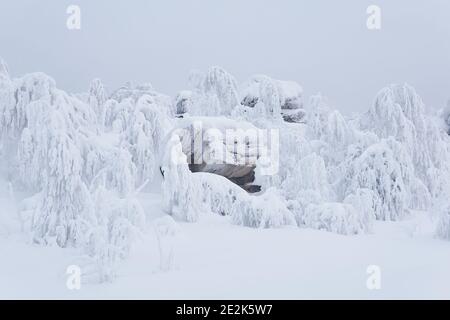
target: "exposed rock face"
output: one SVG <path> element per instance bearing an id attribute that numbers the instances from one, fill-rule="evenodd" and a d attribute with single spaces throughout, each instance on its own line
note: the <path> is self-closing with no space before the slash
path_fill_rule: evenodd
<path id="1" fill-rule="evenodd" d="M 294 82 L 290 81 L 284 81 L 272 79 L 266 76 L 258 75 L 251 78 L 245 85 L 241 93 L 241 104 L 247 107 L 254 108 L 261 99 L 261 86 L 268 81 L 272 82 L 275 85 L 283 119 L 288 122 L 297 123 L 304 122 L 304 117 L 306 113 L 303 108 L 303 90 L 301 86 Z"/>
<path id="2" fill-rule="evenodd" d="M 238 185 L 245 190 L 250 193 L 259 192 L 262 188 L 258 185 L 252 184 L 255 180 L 255 170 L 256 166 L 241 166 L 229 164 L 222 164 L 210 165 L 203 163 L 205 164 L 197 165 L 193 164 L 188 166 L 191 172 L 205 172 L 217 174 L 227 178 L 229 180 Z"/>
<path id="3" fill-rule="evenodd" d="M 188 112 L 192 104 L 192 93 L 193 92 L 185 90 L 187 91 L 183 91 L 179 92 L 176 98 L 175 103 L 176 114 L 178 117 L 182 117 L 182 115 Z"/>
<path id="4" fill-rule="evenodd" d="M 306 123 L 306 111 L 303 109 L 296 109 L 292 110 L 283 110 L 282 114 L 284 121 L 292 123 Z"/>
<path id="5" fill-rule="evenodd" d="M 180 124 L 177 130 L 185 130 L 181 141 L 183 149 L 183 153 L 186 154 L 189 162 L 189 169 L 193 172 L 205 172 L 217 174 L 225 177 L 249 192 L 256 192 L 260 191 L 260 186 L 254 185 L 255 177 L 255 170 L 262 147 L 252 133 L 257 132 L 258 129 L 248 122 L 231 120 L 226 118 L 219 117 L 215 118 L 193 117 L 180 119 Z"/>

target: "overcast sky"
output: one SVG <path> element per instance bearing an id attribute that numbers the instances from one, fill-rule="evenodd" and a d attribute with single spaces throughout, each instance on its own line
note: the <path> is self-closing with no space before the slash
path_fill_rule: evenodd
<path id="1" fill-rule="evenodd" d="M 152 83 L 157 90 L 172 95 L 185 87 L 190 69 L 206 69 L 212 65 L 221 65 L 241 82 L 253 74 L 266 74 L 275 78 L 296 81 L 302 85 L 307 96 L 319 92 L 327 96 L 332 105 L 345 112 L 366 110 L 377 92 L 386 84 L 408 82 L 416 88 L 429 107 L 442 107 L 450 96 L 450 0 L 235 0 L 103 0 L 1 0 L 0 5 L 0 56 L 6 60 L 13 77 L 35 71 L 43 71 L 55 78 L 59 87 L 71 92 L 86 91 L 92 78 L 99 77 L 111 91 L 129 80 Z M 369 31 L 366 26 L 366 9 L 371 4 L 380 5 L 382 12 L 382 28 L 378 31 Z M 66 28 L 66 7 L 75 3 L 81 7 L 81 30 L 71 31 Z"/>

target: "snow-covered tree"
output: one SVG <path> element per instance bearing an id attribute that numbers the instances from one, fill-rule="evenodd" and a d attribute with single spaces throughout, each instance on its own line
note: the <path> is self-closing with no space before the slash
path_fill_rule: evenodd
<path id="1" fill-rule="evenodd" d="M 354 142 L 354 131 L 339 111 L 336 110 L 331 112 L 328 116 L 327 127 L 323 139 L 328 145 L 330 149 L 327 158 L 331 158 L 336 162 L 342 161 L 345 155 L 348 146 Z"/>
<path id="2" fill-rule="evenodd" d="M 259 87 L 260 92 L 259 93 L 259 98 L 258 102 L 255 106 L 259 113 L 266 117 L 281 117 L 281 99 L 278 87 L 276 83 L 270 78 L 266 77 L 261 80 Z"/>
<path id="3" fill-rule="evenodd" d="M 51 112 L 47 111 L 28 130 L 24 130 L 19 150 L 33 150 L 31 158 L 29 152 L 22 152 L 18 155 L 23 168 L 22 177 L 26 179 L 27 168 L 32 168 L 36 173 L 31 176 L 39 188 L 43 188 L 33 216 L 32 226 L 33 238 L 36 242 L 48 244 L 55 242 L 61 247 L 80 245 L 85 241 L 84 236 L 93 223 L 95 223 L 92 204 L 88 189 L 81 177 L 82 170 L 82 158 L 79 150 L 67 131 L 63 116 L 58 112 Z"/>
<path id="4" fill-rule="evenodd" d="M 315 191 L 324 199 L 331 199 L 333 196 L 331 188 L 327 178 L 327 171 L 323 159 L 315 153 L 312 153 L 297 161 L 297 165 L 290 173 L 283 182 L 282 187 L 290 199 L 295 199 L 297 195 L 300 191 L 309 190 Z"/>
<path id="5" fill-rule="evenodd" d="M 234 77 L 222 68 L 215 66 L 209 69 L 205 76 L 203 85 L 204 91 L 207 97 L 210 97 L 206 100 L 208 101 L 212 98 L 216 97 L 219 103 L 220 115 L 229 115 L 232 111 L 235 106 L 239 104 L 237 89 L 237 83 Z"/>
<path id="6" fill-rule="evenodd" d="M 98 123 L 103 124 L 105 115 L 104 105 L 107 99 L 107 94 L 103 84 L 100 79 L 95 79 L 91 81 L 89 92 L 88 101 L 90 106 L 97 116 Z"/>
<path id="7" fill-rule="evenodd" d="M 301 222 L 300 226 L 305 227 L 332 232 L 345 235 L 350 235 L 364 233 L 367 231 L 368 227 L 366 217 L 355 209 L 352 205 L 343 203 L 324 203 L 320 204 L 310 204 L 306 207 L 304 215 L 301 218 Z"/>
<path id="8" fill-rule="evenodd" d="M 175 100 L 176 112 L 177 115 L 181 116 L 186 113 L 190 113 L 192 114 L 194 106 L 194 100 L 193 96 L 194 94 L 192 91 L 184 90 L 180 92 L 176 96 Z"/>
<path id="9" fill-rule="evenodd" d="M 373 191 L 379 199 L 381 204 L 381 208 L 375 212 L 376 218 L 380 220 L 394 221 L 403 218 L 406 214 L 408 203 L 408 191 L 403 180 L 401 167 L 395 158 L 394 154 L 387 141 L 382 141 L 369 147 L 359 156 L 354 159 L 346 174 L 346 178 L 348 182 L 347 194 L 351 194 L 362 188 L 365 188 Z"/>
<path id="10" fill-rule="evenodd" d="M 328 117 L 331 111 L 331 110 L 328 106 L 326 99 L 320 94 L 310 97 L 307 109 L 307 117 L 306 121 L 308 125 L 309 133 L 313 139 L 320 139 L 322 135 L 326 132 L 328 124 Z"/>
<path id="11" fill-rule="evenodd" d="M 95 212 L 98 223 L 92 228 L 87 231 L 87 240 L 84 247 L 87 257 L 87 270 L 90 270 L 87 276 L 89 280 L 97 282 L 111 281 L 115 278 L 119 262 L 128 257 L 134 240 L 141 234 L 145 221 L 144 209 L 136 198 L 134 191 L 127 194 L 125 198 L 118 197 L 114 191 L 109 190 L 101 185 L 95 191 L 93 195 L 93 201 L 95 204 Z"/>
<path id="12" fill-rule="evenodd" d="M 437 237 L 442 238 L 440 239 L 450 240 L 450 207 L 446 206 L 442 211 L 438 221 L 436 232 Z"/>
<path id="13" fill-rule="evenodd" d="M 129 120 L 129 126 L 126 135 L 127 142 L 130 146 L 130 151 L 133 156 L 133 161 L 137 168 L 138 182 L 142 183 L 147 180 L 152 181 L 157 168 L 160 156 L 164 150 L 160 149 L 166 137 L 173 126 L 170 119 L 167 115 L 150 95 L 143 95 L 138 101 L 134 111 Z"/>
<path id="14" fill-rule="evenodd" d="M 373 222 L 377 214 L 381 209 L 381 203 L 379 198 L 377 194 L 371 190 L 362 188 L 364 189 L 356 189 L 354 193 L 350 194 L 344 199 L 343 203 L 350 204 L 356 209 L 356 213 L 360 216 L 359 221 L 361 221 L 362 230 L 367 233 L 372 231 L 373 226 Z"/>
<path id="15" fill-rule="evenodd" d="M 199 218 L 200 210 L 198 209 L 200 196 L 197 193 L 201 191 L 194 188 L 192 179 L 190 179 L 191 173 L 188 167 L 186 156 L 183 152 L 179 136 L 175 134 L 172 135 L 167 144 L 164 156 L 163 165 L 161 168 L 164 178 L 163 183 L 163 192 L 164 206 L 168 213 L 177 219 L 190 222 L 196 222 Z"/>

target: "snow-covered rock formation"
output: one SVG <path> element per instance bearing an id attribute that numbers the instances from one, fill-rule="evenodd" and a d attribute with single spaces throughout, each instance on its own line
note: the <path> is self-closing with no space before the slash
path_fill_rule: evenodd
<path id="1" fill-rule="evenodd" d="M 218 175 L 204 172 L 193 173 L 189 170 L 186 156 L 183 151 L 180 137 L 173 133 L 168 142 L 162 169 L 164 175 L 163 188 L 166 209 L 170 214 L 179 219 L 192 222 L 196 221 L 205 213 L 213 212 L 225 216 L 231 216 L 232 221 L 239 225 L 262 228 L 277 227 L 288 225 L 295 225 L 294 215 L 288 210 L 285 201 L 273 191 L 268 191 L 260 196 L 252 196 L 225 178 Z"/>
<path id="2" fill-rule="evenodd" d="M 265 114 L 282 114 L 285 121 L 299 123 L 303 121 L 307 113 L 303 109 L 303 89 L 297 83 L 290 81 L 275 80 L 263 75 L 256 75 L 251 78 L 245 83 L 241 92 L 241 104 L 247 107 L 253 108 L 257 108 L 264 104 Z"/>
<path id="3" fill-rule="evenodd" d="M 232 120 L 224 117 L 187 117 L 179 120 L 175 127 L 175 132 L 179 134 L 181 140 L 183 152 L 187 156 L 189 167 L 192 172 L 205 172 L 214 173 L 225 177 L 248 191 L 259 191 L 259 186 L 251 184 L 255 181 L 255 171 L 258 161 L 263 155 L 264 151 L 269 149 L 267 140 L 264 132 L 248 122 Z"/>

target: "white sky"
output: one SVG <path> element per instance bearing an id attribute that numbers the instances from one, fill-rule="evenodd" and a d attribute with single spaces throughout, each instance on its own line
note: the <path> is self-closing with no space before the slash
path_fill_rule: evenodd
<path id="1" fill-rule="evenodd" d="M 345 112 L 366 110 L 380 88 L 392 82 L 408 82 L 416 88 L 428 106 L 441 108 L 450 96 L 450 0 L 203 0 L 68 0 L 1 0 L 0 5 L 0 56 L 6 60 L 13 75 L 17 76 L 34 71 L 43 71 L 55 78 L 59 87 L 71 92 L 86 91 L 92 78 L 99 77 L 112 90 L 129 80 L 151 82 L 157 90 L 172 95 L 186 86 L 189 69 L 205 70 L 212 65 L 221 65 L 242 82 L 253 74 L 263 73 L 278 79 L 295 80 L 304 87 L 307 96 L 321 91 L 335 107 Z M 371 4 L 380 5 L 382 12 L 382 30 L 370 32 L 366 27 L 366 8 Z M 69 31 L 66 27 L 66 8 L 70 3 L 81 6 L 82 28 L 78 31 Z"/>

